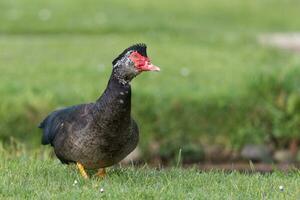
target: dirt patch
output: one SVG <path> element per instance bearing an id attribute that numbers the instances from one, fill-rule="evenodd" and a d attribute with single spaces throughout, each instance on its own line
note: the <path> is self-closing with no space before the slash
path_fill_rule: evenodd
<path id="1" fill-rule="evenodd" d="M 258 41 L 262 44 L 267 46 L 271 46 L 279 48 L 285 50 L 287 50 L 300 53 L 300 33 L 274 33 L 272 34 L 267 34 L 261 35 L 258 37 Z"/>

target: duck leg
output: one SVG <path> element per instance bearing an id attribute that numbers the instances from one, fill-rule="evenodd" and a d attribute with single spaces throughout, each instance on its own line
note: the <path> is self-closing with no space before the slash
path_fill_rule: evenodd
<path id="1" fill-rule="evenodd" d="M 76 164 L 78 168 L 80 173 L 82 176 L 83 177 L 86 179 L 88 178 L 88 176 L 85 170 L 83 165 L 81 163 L 77 162 Z"/>
<path id="2" fill-rule="evenodd" d="M 104 178 L 106 176 L 106 172 L 105 168 L 100 168 L 96 174 L 96 176 L 101 177 L 99 178 Z"/>

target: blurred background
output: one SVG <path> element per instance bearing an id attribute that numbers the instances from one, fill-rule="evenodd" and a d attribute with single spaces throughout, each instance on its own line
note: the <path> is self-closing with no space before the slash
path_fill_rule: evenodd
<path id="1" fill-rule="evenodd" d="M 123 1 L 93 0 L 58 0 L 44 1 L 22 0 L 0 0 L 0 139 L 3 146 L 21 145 L 28 149 L 40 149 L 51 148 L 40 145 L 41 134 L 37 127 L 40 121 L 52 110 L 71 105 L 94 101 L 102 94 L 111 73 L 111 61 L 125 48 L 134 43 L 143 42 L 148 45 L 148 54 L 153 63 L 161 67 L 161 73 L 144 73 L 132 82 L 133 91 L 132 112 L 140 127 L 140 143 L 132 158 L 139 161 L 163 164 L 178 162 L 178 156 L 183 163 L 217 163 L 238 162 L 291 163 L 300 162 L 299 140 L 300 136 L 300 35 L 300 2 L 296 0 L 256 0 L 252 1 L 226 0 L 211 1 L 207 0 L 142 1 L 138 0 Z"/>

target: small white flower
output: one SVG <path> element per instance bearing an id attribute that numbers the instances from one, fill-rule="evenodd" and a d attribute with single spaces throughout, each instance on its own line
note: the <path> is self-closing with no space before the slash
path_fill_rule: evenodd
<path id="1" fill-rule="evenodd" d="M 52 14 L 50 10 L 46 9 L 41 9 L 38 14 L 39 19 L 43 21 L 46 21 L 50 19 Z"/>
<path id="2" fill-rule="evenodd" d="M 74 180 L 73 185 L 74 186 L 78 183 L 77 180 Z"/>
<path id="3" fill-rule="evenodd" d="M 280 191 L 283 191 L 284 189 L 284 188 L 281 184 L 279 187 Z"/>
<path id="4" fill-rule="evenodd" d="M 100 192 L 103 193 L 104 192 L 104 188 L 100 188 Z"/>
<path id="5" fill-rule="evenodd" d="M 187 68 L 182 68 L 180 72 L 181 75 L 185 77 L 189 76 L 190 72 L 191 71 Z"/>

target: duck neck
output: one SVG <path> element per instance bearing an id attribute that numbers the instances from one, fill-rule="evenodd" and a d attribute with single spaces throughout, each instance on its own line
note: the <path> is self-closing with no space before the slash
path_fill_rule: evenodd
<path id="1" fill-rule="evenodd" d="M 104 111 L 108 117 L 109 116 L 112 118 L 123 118 L 127 116 L 130 116 L 131 108 L 131 87 L 129 82 L 125 82 L 121 80 L 113 73 L 112 74 L 108 83 L 107 87 L 101 97 L 97 100 L 96 104 L 101 115 L 102 115 Z"/>

